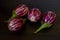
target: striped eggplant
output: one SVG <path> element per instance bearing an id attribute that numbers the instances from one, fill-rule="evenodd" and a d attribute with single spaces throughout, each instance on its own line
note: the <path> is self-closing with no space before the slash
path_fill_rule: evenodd
<path id="1" fill-rule="evenodd" d="M 51 11 L 47 11 L 47 13 L 46 11 L 42 18 L 43 23 L 44 22 L 41 26 L 42 27 L 40 27 L 33 33 L 38 33 L 40 31 L 45 28 L 49 28 L 55 23 L 56 19 L 56 14 L 55 13 Z"/>
<path id="2" fill-rule="evenodd" d="M 15 12 L 16 16 L 20 17 L 25 16 L 28 12 L 28 7 L 26 5 L 22 4 L 20 5 L 18 5 L 13 11 L 14 14 Z"/>
<path id="3" fill-rule="evenodd" d="M 8 27 L 10 31 L 16 31 L 21 30 L 24 23 L 24 21 L 20 18 L 15 17 L 15 18 L 10 19 L 8 23 Z"/>

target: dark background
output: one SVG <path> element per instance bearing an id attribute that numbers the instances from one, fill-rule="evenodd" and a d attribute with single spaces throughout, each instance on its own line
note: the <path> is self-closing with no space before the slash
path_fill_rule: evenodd
<path id="1" fill-rule="evenodd" d="M 60 40 L 60 0 L 0 0 L 0 40 Z M 45 31 L 39 32 L 38 34 L 34 34 L 33 31 L 37 28 L 35 27 L 39 26 L 39 24 L 33 23 L 33 25 L 29 23 L 26 23 L 26 26 L 22 32 L 14 33 L 12 33 L 12 32 L 8 30 L 7 25 L 8 24 L 3 22 L 4 20 L 8 20 L 10 18 L 12 10 L 17 6 L 17 5 L 22 4 L 22 3 L 27 5 L 27 6 L 31 8 L 35 7 L 40 9 L 43 14 L 44 12 L 50 10 L 55 12 L 57 16 L 56 21 L 57 22 L 53 25 L 55 26 L 52 26 L 49 30 L 48 28 L 48 32 L 47 30 Z"/>

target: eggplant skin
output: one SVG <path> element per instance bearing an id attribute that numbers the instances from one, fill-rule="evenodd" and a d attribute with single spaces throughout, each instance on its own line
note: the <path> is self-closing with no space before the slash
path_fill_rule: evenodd
<path id="1" fill-rule="evenodd" d="M 13 11 L 15 11 L 16 15 L 20 17 L 25 16 L 28 12 L 28 8 L 25 4 L 21 4 L 17 6 Z"/>
<path id="2" fill-rule="evenodd" d="M 44 13 L 43 18 L 44 19 L 42 19 L 44 23 L 47 23 L 54 24 L 56 19 L 56 14 L 52 11 L 48 11 Z"/>
<path id="3" fill-rule="evenodd" d="M 41 17 L 41 12 L 38 8 L 34 8 L 29 11 L 27 16 L 28 20 L 30 20 L 32 22 L 37 22 Z"/>
<path id="4" fill-rule="evenodd" d="M 10 20 L 8 24 L 8 27 L 10 31 L 16 31 L 21 30 L 24 23 L 22 19 L 21 21 L 21 18 L 14 18 L 10 19 Z"/>

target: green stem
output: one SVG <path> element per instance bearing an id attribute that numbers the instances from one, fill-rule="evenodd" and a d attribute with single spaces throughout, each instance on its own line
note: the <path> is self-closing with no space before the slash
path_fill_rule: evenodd
<path id="1" fill-rule="evenodd" d="M 26 18 L 24 19 L 20 19 L 23 20 L 25 22 L 27 19 Z"/>
<path id="2" fill-rule="evenodd" d="M 43 20 L 42 22 L 41 20 L 41 25 L 44 24 Z"/>
<path id="3" fill-rule="evenodd" d="M 45 24 L 41 24 L 43 25 L 37 29 L 34 33 L 37 33 L 42 30 L 42 29 L 51 27 L 52 24 L 47 23 L 43 23 Z"/>
<path id="4" fill-rule="evenodd" d="M 14 10 L 12 13 L 12 17 L 10 19 L 17 16 Z M 28 20 L 25 18 L 26 19 L 21 19 L 24 21 Z"/>
<path id="5" fill-rule="evenodd" d="M 10 18 L 17 17 L 16 13 L 15 12 L 15 11 L 12 12 L 12 17 Z M 28 20 L 25 18 L 26 19 L 21 19 L 24 21 Z"/>
<path id="6" fill-rule="evenodd" d="M 10 19 L 14 18 L 15 16 L 16 18 L 16 14 L 14 10 L 12 13 L 12 15 L 9 19 L 9 20 L 8 20 L 3 22 L 9 22 Z"/>
<path id="7" fill-rule="evenodd" d="M 26 18 L 22 20 L 24 21 L 28 20 L 26 19 Z"/>
<path id="8" fill-rule="evenodd" d="M 12 17 L 9 19 L 16 17 L 17 16 L 14 10 L 12 13 Z"/>

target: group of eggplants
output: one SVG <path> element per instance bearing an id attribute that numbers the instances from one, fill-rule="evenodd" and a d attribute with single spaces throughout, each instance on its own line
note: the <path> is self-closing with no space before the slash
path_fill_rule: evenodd
<path id="1" fill-rule="evenodd" d="M 22 5 L 18 5 L 12 12 L 12 15 L 10 19 L 8 21 L 8 26 L 9 30 L 15 32 L 22 29 L 24 24 L 25 24 L 26 19 L 27 19 L 32 23 L 33 22 L 34 23 L 38 21 L 39 20 L 43 22 L 41 26 L 32 33 L 36 33 L 35 34 L 37 33 L 43 29 L 48 28 L 49 28 L 55 23 L 56 19 L 56 14 L 52 11 L 48 11 L 44 13 L 43 12 L 43 16 L 41 12 L 38 8 L 34 8 L 30 9 L 24 4 L 20 4 Z M 27 17 L 23 19 L 24 18 L 21 18 L 25 16 L 27 16 Z"/>

